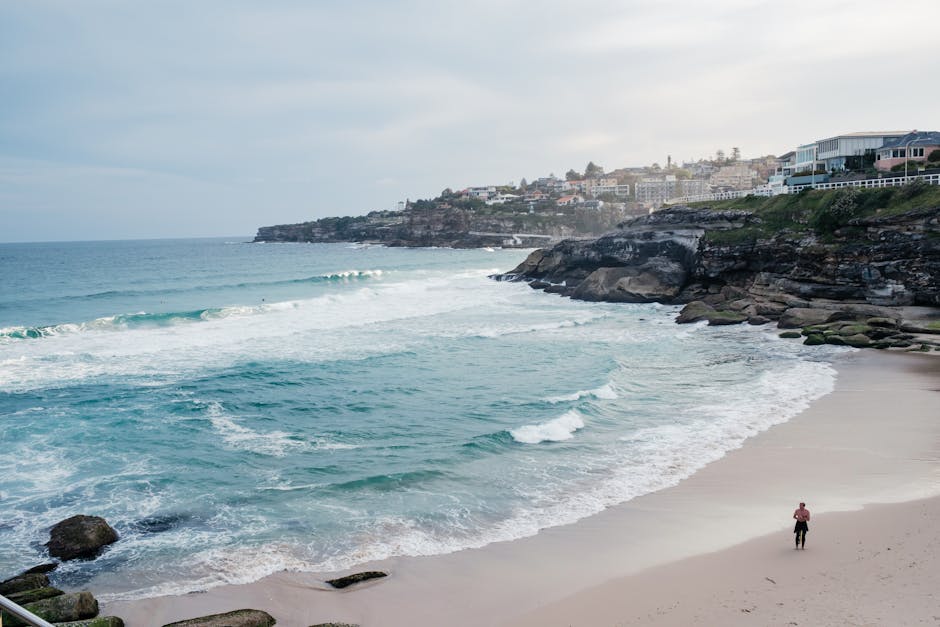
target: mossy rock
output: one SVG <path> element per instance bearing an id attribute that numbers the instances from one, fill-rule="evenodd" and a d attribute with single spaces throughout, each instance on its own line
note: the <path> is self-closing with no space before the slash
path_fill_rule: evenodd
<path id="1" fill-rule="evenodd" d="M 845 344 L 858 348 L 865 348 L 871 346 L 871 340 L 867 335 L 861 334 L 856 334 L 843 337 Z"/>
<path id="2" fill-rule="evenodd" d="M 692 301 L 683 307 L 675 321 L 677 323 L 681 324 L 697 322 L 704 319 L 710 314 L 715 311 L 712 306 L 702 301 Z"/>
<path id="3" fill-rule="evenodd" d="M 844 325 L 835 332 L 838 334 L 844 336 L 849 336 L 861 334 L 867 335 L 875 330 L 873 326 L 858 324 Z"/>
<path id="4" fill-rule="evenodd" d="M 871 317 L 866 320 L 866 324 L 873 327 L 888 328 L 896 328 L 898 325 L 897 321 L 893 319 L 884 317 Z"/>
<path id="5" fill-rule="evenodd" d="M 842 346 L 846 345 L 845 338 L 839 335 L 835 334 L 831 334 L 826 336 L 825 336 L 824 340 L 826 344 Z"/>
<path id="6" fill-rule="evenodd" d="M 812 334 L 822 334 L 833 329 L 831 324 L 822 324 L 820 325 L 812 325 L 802 328 L 801 333 L 804 336 L 808 336 Z"/>
<path id="7" fill-rule="evenodd" d="M 748 320 L 748 315 L 739 312 L 729 311 L 715 311 L 708 314 L 706 317 L 709 326 L 717 326 L 739 324 Z"/>
<path id="8" fill-rule="evenodd" d="M 8 599 L 13 602 L 22 605 L 66 594 L 63 591 L 51 586 L 47 586 L 30 590 L 15 593 L 7 595 Z"/>
<path id="9" fill-rule="evenodd" d="M 124 627 L 124 622 L 120 617 L 108 616 L 106 617 L 97 617 L 89 620 L 85 620 L 61 623 L 56 623 L 56 627 Z"/>
<path id="10" fill-rule="evenodd" d="M 871 332 L 865 333 L 873 340 L 882 340 L 896 336 L 899 334 L 897 329 L 893 329 L 881 327 L 874 327 Z"/>
<path id="11" fill-rule="evenodd" d="M 885 349 L 890 348 L 892 342 L 882 341 L 874 341 L 870 346 L 871 348 L 880 349 Z"/>
<path id="12" fill-rule="evenodd" d="M 785 339 L 797 339 L 803 336 L 801 333 L 796 331 L 786 331 L 779 334 L 778 337 Z"/>
<path id="13" fill-rule="evenodd" d="M 822 345 L 826 343 L 825 339 L 822 334 L 815 333 L 807 336 L 803 343 L 810 346 L 817 345 Z"/>
<path id="14" fill-rule="evenodd" d="M 12 594 L 49 586 L 49 579 L 44 573 L 25 573 L 0 582 L 0 595 L 9 596 Z"/>
<path id="15" fill-rule="evenodd" d="M 73 621 L 79 621 L 96 617 L 98 613 L 98 603 L 90 592 L 78 592 L 80 593 L 65 594 L 24 605 L 25 609 L 49 622 L 54 623 Z M 17 627 L 26 625 L 25 622 L 3 611 L 2 616 L 2 624 L 6 627 Z"/>
<path id="16" fill-rule="evenodd" d="M 162 627 L 269 627 L 276 624 L 276 620 L 264 611 L 251 609 L 242 609 L 229 612 L 211 615 L 170 623 Z"/>

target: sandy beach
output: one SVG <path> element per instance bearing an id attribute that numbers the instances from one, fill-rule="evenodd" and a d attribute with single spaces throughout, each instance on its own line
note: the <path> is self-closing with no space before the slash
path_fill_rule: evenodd
<path id="1" fill-rule="evenodd" d="M 218 587 L 203 593 L 103 604 L 103 614 L 122 616 L 130 627 L 155 625 L 211 613 L 247 607 L 266 610 L 282 625 L 300 626 L 332 621 L 372 626 L 423 625 L 914 625 L 939 624 L 940 530 L 935 523 L 940 505 L 940 361 L 932 356 L 861 351 L 838 357 L 836 389 L 790 421 L 766 431 L 674 487 L 646 495 L 574 524 L 545 530 L 533 537 L 442 556 L 392 559 L 363 565 L 360 570 L 385 570 L 390 577 L 338 592 L 322 582 L 337 573 L 279 573 L 248 585 Z M 813 513 L 805 551 L 794 550 L 791 514 L 801 499 Z"/>

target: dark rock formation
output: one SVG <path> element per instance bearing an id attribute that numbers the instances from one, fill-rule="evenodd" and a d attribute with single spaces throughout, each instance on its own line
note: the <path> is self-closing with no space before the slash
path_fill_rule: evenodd
<path id="1" fill-rule="evenodd" d="M 611 268 L 605 267 L 599 268 L 586 277 L 573 291 L 572 297 L 580 300 L 626 302 L 634 303 L 671 301 L 676 298 L 687 277 L 687 271 L 680 263 L 663 257 L 655 257 L 638 266 L 615 267 Z"/>
<path id="2" fill-rule="evenodd" d="M 877 325 L 898 332 L 900 323 L 917 334 L 940 333 L 938 325 L 902 321 L 896 307 L 909 305 L 940 306 L 940 208 L 913 210 L 889 216 L 852 219 L 849 226 L 823 238 L 794 218 L 790 228 L 768 229 L 764 221 L 771 218 L 757 211 L 669 208 L 621 224 L 617 230 L 593 240 L 566 240 L 549 249 L 536 250 L 513 271 L 492 277 L 498 280 L 537 282 L 534 287 L 584 300 L 619 302 L 655 302 L 686 305 L 677 322 L 707 320 L 710 324 L 765 323 L 777 321 L 780 327 L 796 329 L 843 320 L 861 321 L 877 317 Z M 833 341 L 857 346 L 870 346 L 888 336 L 862 329 Z"/>
<path id="3" fill-rule="evenodd" d="M 66 594 L 27 604 L 22 607 L 49 622 L 56 623 L 94 618 L 98 615 L 98 603 L 90 592 L 81 592 L 70 594 Z M 3 611 L 2 618 L 2 624 L 8 627 L 15 627 L 26 625 L 25 622 Z"/>
<path id="4" fill-rule="evenodd" d="M 54 571 L 58 567 L 59 563 L 57 562 L 49 562 L 47 563 L 41 564 L 31 568 L 25 571 L 23 571 L 22 575 L 28 574 L 39 573 L 48 573 Z"/>
<path id="5" fill-rule="evenodd" d="M 110 527 L 102 517 L 93 516 L 77 515 L 56 524 L 50 531 L 50 541 L 45 543 L 51 556 L 66 560 L 95 557 L 103 547 L 118 540 L 118 535 L 114 529 Z"/>
<path id="6" fill-rule="evenodd" d="M 276 620 L 264 611 L 249 609 L 241 609 L 234 611 L 195 618 L 168 624 L 162 627 L 269 627 L 275 624 Z"/>
<path id="7" fill-rule="evenodd" d="M 376 571 L 366 571 L 335 579 L 325 581 L 335 588 L 342 589 L 354 584 L 373 579 L 386 577 L 387 573 Z"/>
<path id="8" fill-rule="evenodd" d="M 24 573 L 3 581 L 0 585 L 0 595 L 9 596 L 12 594 L 49 586 L 49 579 L 44 573 Z"/>
<path id="9" fill-rule="evenodd" d="M 46 586 L 5 595 L 9 600 L 22 606 L 26 604 L 45 599 L 63 595 L 64 591 L 58 589 L 50 586 Z"/>
<path id="10" fill-rule="evenodd" d="M 107 617 L 98 617 L 87 620 L 57 623 L 57 627 L 124 627 L 124 623 L 122 619 L 117 617 L 109 616 Z"/>
<path id="11" fill-rule="evenodd" d="M 852 300 L 876 306 L 921 305 L 940 306 L 940 209 L 918 210 L 887 218 L 858 219 L 853 226 L 853 235 L 827 241 L 809 232 L 781 231 L 763 239 L 747 235 L 762 218 L 748 211 L 718 211 L 678 207 L 664 210 L 623 223 L 618 230 L 593 240 L 566 240 L 552 248 L 535 251 L 515 269 L 497 278 L 512 280 L 539 280 L 576 288 L 573 296 L 601 300 L 623 301 L 625 290 L 615 277 L 626 276 L 674 281 L 666 289 L 630 295 L 637 302 L 691 302 L 727 285 L 740 288 L 750 295 L 781 295 L 800 300 L 828 299 L 838 301 Z M 580 284 L 599 269 L 607 269 L 607 280 L 595 279 L 579 293 Z M 715 237 L 715 233 L 728 233 L 729 237 Z"/>
<path id="12" fill-rule="evenodd" d="M 612 228 L 624 217 L 620 209 L 577 209 L 572 212 L 544 211 L 532 213 L 515 208 L 449 206 L 449 202 L 434 202 L 420 201 L 401 211 L 376 211 L 364 216 L 327 218 L 304 223 L 259 227 L 254 242 L 358 242 L 379 243 L 391 246 L 433 246 L 459 248 L 500 247 L 534 247 L 569 237 L 595 236 Z"/>

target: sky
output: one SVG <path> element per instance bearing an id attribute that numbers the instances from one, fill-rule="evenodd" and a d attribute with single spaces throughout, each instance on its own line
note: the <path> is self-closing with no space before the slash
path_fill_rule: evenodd
<path id="1" fill-rule="evenodd" d="M 738 146 L 745 158 L 785 152 L 800 144 L 847 132 L 882 130 L 940 130 L 940 3 L 936 0 L 875 1 L 641 0 L 507 0 L 263 1 L 0 0 L 0 242 L 253 235 L 258 227 L 394 208 L 402 200 L 434 197 L 446 188 L 509 183 L 583 168 L 591 160 L 607 169 L 701 158 Z"/>

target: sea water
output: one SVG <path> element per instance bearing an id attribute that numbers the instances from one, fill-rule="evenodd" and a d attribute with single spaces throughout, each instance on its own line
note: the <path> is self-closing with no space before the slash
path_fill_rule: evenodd
<path id="1" fill-rule="evenodd" d="M 679 481 L 775 423 L 783 422 L 832 389 L 836 371 L 825 361 L 835 349 L 779 339 L 772 328 L 675 325 L 677 306 L 584 303 L 487 278 L 517 265 L 528 251 L 387 248 L 346 244 L 249 244 L 236 239 L 0 244 L 0 578 L 43 561 L 49 526 L 73 514 L 103 515 L 118 531 L 121 539 L 95 561 L 68 562 L 58 572 L 63 585 L 90 585 L 104 598 L 131 598 L 250 581 L 279 570 L 331 571 L 390 556 L 439 554 L 535 534 L 541 529 L 571 522 Z"/>

